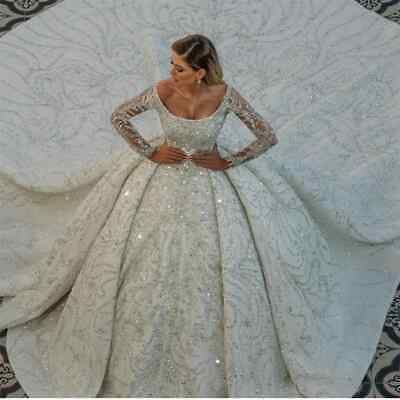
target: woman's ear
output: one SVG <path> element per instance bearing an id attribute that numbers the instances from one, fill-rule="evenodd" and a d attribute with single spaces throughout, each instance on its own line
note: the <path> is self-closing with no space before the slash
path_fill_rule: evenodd
<path id="1" fill-rule="evenodd" d="M 202 80 L 206 75 L 206 70 L 202 68 L 199 70 L 201 75 L 200 76 L 200 80 Z"/>

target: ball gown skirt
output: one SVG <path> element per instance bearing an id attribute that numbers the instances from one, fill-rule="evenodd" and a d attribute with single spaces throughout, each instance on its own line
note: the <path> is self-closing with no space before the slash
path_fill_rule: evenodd
<path id="1" fill-rule="evenodd" d="M 161 101 L 154 86 L 120 106 L 116 113 L 116 126 L 122 134 L 131 133 L 131 143 L 139 151 L 125 151 L 113 159 L 111 166 L 85 196 L 46 254 L 26 273 L 1 279 L 0 295 L 5 296 L 0 308 L 0 329 L 8 328 L 7 347 L 12 365 L 22 386 L 29 396 L 132 397 L 152 397 L 350 396 L 355 393 L 374 354 L 386 313 L 398 282 L 398 253 L 388 243 L 374 244 L 350 234 L 323 214 L 311 213 L 290 184 L 269 161 L 270 142 L 261 139 L 259 116 L 230 84 L 217 112 L 206 118 L 191 120 L 173 115 Z M 188 160 L 180 164 L 157 164 L 146 157 L 150 148 L 126 119 L 148 109 L 158 111 L 167 143 L 188 150 L 211 150 L 228 114 L 235 114 L 260 137 L 247 156 L 250 160 L 235 158 L 234 166 L 222 171 L 203 168 Z"/>

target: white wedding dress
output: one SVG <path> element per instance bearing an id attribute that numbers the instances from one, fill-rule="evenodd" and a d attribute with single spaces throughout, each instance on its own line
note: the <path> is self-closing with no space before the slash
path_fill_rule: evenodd
<path id="1" fill-rule="evenodd" d="M 313 0 L 266 2 L 167 0 L 130 1 L 120 0 L 68 0 L 35 17 L 0 39 L 0 199 L 0 330 L 8 328 L 6 345 L 10 363 L 23 390 L 31 397 L 188 396 L 351 396 L 356 392 L 375 352 L 387 312 L 400 279 L 400 144 L 398 130 L 400 115 L 400 27 L 349 0 Z M 172 115 L 157 95 L 154 83 L 167 76 L 169 44 L 187 33 L 205 33 L 216 44 L 229 88 L 219 108 L 207 118 L 192 120 Z M 203 168 L 190 161 L 177 165 L 157 164 L 146 157 L 164 140 L 187 151 L 217 148 L 222 157 L 234 160 L 233 166 L 221 172 Z M 271 126 L 279 142 L 272 146 Z"/>
<path id="2" fill-rule="evenodd" d="M 17 377 L 29 396 L 169 397 L 336 396 L 351 396 L 357 389 L 374 353 L 388 308 L 396 287 L 398 255 L 390 245 L 374 245 L 358 240 L 311 215 L 293 189 L 268 162 L 273 132 L 271 127 L 230 84 L 218 109 L 209 117 L 193 120 L 173 115 L 162 102 L 154 85 L 121 104 L 112 115 L 113 124 L 135 150 L 123 153 L 92 189 L 80 205 L 49 253 L 27 273 L 2 282 L 0 294 L 8 296 L 0 307 L 0 329 L 8 328 L 8 352 Z M 158 164 L 146 158 L 155 148 L 142 138 L 128 119 L 150 109 L 157 110 L 168 143 L 187 151 L 212 150 L 229 112 L 239 117 L 259 138 L 239 157 L 232 155 L 235 165 L 221 172 L 203 168 L 188 160 L 180 164 Z"/>

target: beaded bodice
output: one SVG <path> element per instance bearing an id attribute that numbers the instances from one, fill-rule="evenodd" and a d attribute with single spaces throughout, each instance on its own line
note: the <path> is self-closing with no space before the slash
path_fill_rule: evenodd
<path id="1" fill-rule="evenodd" d="M 149 158 L 157 148 L 152 146 L 145 140 L 131 123 L 129 119 L 136 115 L 149 109 L 157 109 L 164 132 L 166 141 L 169 145 L 180 148 L 189 153 L 196 151 L 211 151 L 215 145 L 217 137 L 229 112 L 233 112 L 253 133 L 258 138 L 245 148 L 237 153 L 224 158 L 231 162 L 230 166 L 235 166 L 249 159 L 256 157 L 278 142 L 277 138 L 270 124 L 261 117 L 233 86 L 228 85 L 224 96 L 220 104 L 212 114 L 206 117 L 198 119 L 189 119 L 172 114 L 159 97 L 156 84 L 146 89 L 138 95 L 126 101 L 117 107 L 112 114 L 111 121 L 113 125 L 134 150 Z"/>
<path id="2" fill-rule="evenodd" d="M 214 113 L 207 117 L 199 119 L 189 119 L 172 114 L 163 103 L 158 94 L 156 87 L 153 88 L 155 107 L 159 112 L 160 119 L 167 143 L 172 146 L 178 147 L 189 153 L 194 151 L 207 150 L 212 150 L 216 142 L 216 139 L 224 123 L 227 113 L 227 109 L 225 105 L 228 97 L 229 85 L 227 91 L 222 101 Z"/>

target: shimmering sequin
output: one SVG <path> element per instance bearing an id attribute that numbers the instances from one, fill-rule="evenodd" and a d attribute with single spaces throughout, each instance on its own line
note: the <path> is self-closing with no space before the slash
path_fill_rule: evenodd
<path id="1" fill-rule="evenodd" d="M 155 149 L 142 137 L 138 131 L 129 121 L 129 119 L 149 109 L 149 103 L 153 95 L 151 88 L 148 88 L 130 100 L 127 100 L 116 108 L 111 115 L 111 123 L 117 130 L 122 137 L 127 141 L 130 146 L 145 157 L 149 157 Z"/>
<path id="2" fill-rule="evenodd" d="M 382 252 L 366 253 L 366 244 L 352 240 L 352 230 L 345 238 L 348 254 L 340 246 L 329 248 L 326 238 L 336 239 L 328 228 L 322 231 L 290 185 L 271 166 L 267 157 L 260 157 L 249 166 L 214 172 L 188 161 L 178 165 L 158 164 L 141 159 L 151 154 L 150 147 L 127 119 L 151 108 L 158 111 L 167 142 L 190 152 L 213 149 L 227 114 L 233 111 L 258 137 L 255 143 L 232 158 L 234 166 L 262 153 L 276 141 L 267 124 L 230 85 L 220 108 L 209 118 L 190 120 L 175 117 L 162 108 L 151 87 L 113 112 L 112 123 L 136 152 L 127 151 L 95 185 L 49 253 L 27 279 L 2 279 L 0 288 L 13 295 L 0 308 L 0 328 L 9 327 L 10 349 L 18 372 L 37 385 L 31 393 L 59 397 L 94 397 L 98 392 L 107 397 L 251 397 L 258 393 L 262 396 L 292 397 L 305 388 L 314 397 L 340 393 L 349 394 L 368 365 L 382 325 L 377 311 L 382 311 L 394 280 L 387 272 L 376 279 L 376 266 L 382 269 L 392 256 Z M 44 351 L 30 354 L 32 342 L 41 344 Z M 35 368 L 30 376 L 24 365 L 29 356 Z M 348 323 L 354 315 L 361 321 L 356 330 Z M 38 364 L 49 365 L 48 373 Z M 52 323 L 46 316 L 56 317 Z"/>

